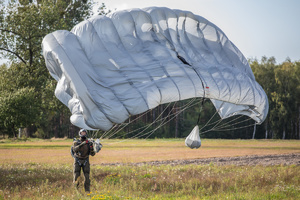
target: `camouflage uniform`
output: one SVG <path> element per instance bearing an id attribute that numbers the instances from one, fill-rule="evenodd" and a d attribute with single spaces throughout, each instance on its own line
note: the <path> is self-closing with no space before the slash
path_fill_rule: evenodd
<path id="1" fill-rule="evenodd" d="M 86 192 L 90 192 L 90 177 L 89 179 L 90 170 L 89 155 L 94 156 L 95 154 L 92 143 L 87 140 L 83 139 L 82 140 L 74 141 L 73 144 L 74 158 L 73 173 L 74 177 L 73 178 L 73 182 L 78 189 L 79 184 L 78 179 L 79 175 L 80 177 L 81 167 L 84 174 L 85 179 L 84 186 Z"/>

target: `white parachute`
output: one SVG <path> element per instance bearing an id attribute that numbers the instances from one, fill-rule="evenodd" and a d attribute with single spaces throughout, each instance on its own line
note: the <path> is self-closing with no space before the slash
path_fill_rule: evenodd
<path id="1" fill-rule="evenodd" d="M 212 101 L 221 118 L 225 118 L 236 115 L 245 115 L 251 117 L 259 124 L 263 122 L 268 112 L 268 101 L 265 92 L 255 79 L 248 62 L 242 54 L 218 27 L 204 18 L 187 11 L 155 7 L 140 9 L 133 9 L 115 12 L 107 16 L 96 16 L 78 24 L 71 31 L 59 30 L 47 35 L 44 39 L 42 45 L 47 67 L 50 73 L 58 81 L 55 93 L 56 97 L 68 107 L 72 113 L 71 122 L 79 127 L 91 130 L 95 129 L 108 130 L 115 124 L 123 123 L 130 116 L 142 113 L 161 104 L 197 97 L 207 98 Z"/>

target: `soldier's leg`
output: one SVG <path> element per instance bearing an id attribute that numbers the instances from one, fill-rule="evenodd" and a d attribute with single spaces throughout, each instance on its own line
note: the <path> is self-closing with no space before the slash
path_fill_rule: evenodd
<path id="1" fill-rule="evenodd" d="M 86 192 L 90 192 L 90 176 L 89 178 L 90 174 L 90 165 L 89 160 L 84 167 L 83 165 L 83 171 L 85 179 L 84 184 L 85 190 Z"/>
<path id="2" fill-rule="evenodd" d="M 79 185 L 78 177 L 79 178 L 80 176 L 81 167 L 78 162 L 74 161 L 73 168 L 73 183 L 77 189 Z"/>

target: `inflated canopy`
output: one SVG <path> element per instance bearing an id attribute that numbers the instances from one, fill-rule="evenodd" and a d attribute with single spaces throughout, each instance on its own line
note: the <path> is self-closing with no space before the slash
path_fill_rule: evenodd
<path id="1" fill-rule="evenodd" d="M 143 9 L 133 9 L 115 12 L 108 16 L 97 16 L 82 22 L 74 27 L 71 31 L 60 30 L 47 35 L 44 39 L 42 45 L 47 68 L 52 76 L 58 81 L 55 94 L 58 99 L 68 106 L 72 113 L 71 122 L 80 128 L 109 130 L 116 123 L 123 123 L 129 116 L 142 113 L 161 104 L 197 97 L 210 98 L 222 118 L 240 114 L 250 116 L 258 123 L 262 123 L 268 114 L 268 103 L 266 94 L 256 81 L 249 65 L 242 54 L 218 27 L 205 19 L 190 12 L 165 8 L 150 7 Z"/>

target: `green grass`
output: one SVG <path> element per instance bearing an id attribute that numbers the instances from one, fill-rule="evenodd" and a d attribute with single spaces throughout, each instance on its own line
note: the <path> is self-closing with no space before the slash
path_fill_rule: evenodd
<path id="1" fill-rule="evenodd" d="M 29 163 L 27 164 L 17 165 L 5 164 L 0 167 L 0 199 L 44 199 L 158 199 L 256 199 L 300 199 L 300 166 L 241 166 L 216 166 L 212 164 L 199 166 L 195 165 L 175 166 L 168 165 L 156 166 L 91 166 L 91 193 L 87 195 L 83 191 L 83 184 L 79 191 L 75 190 L 72 185 L 72 165 L 49 165 L 43 164 Z"/>

